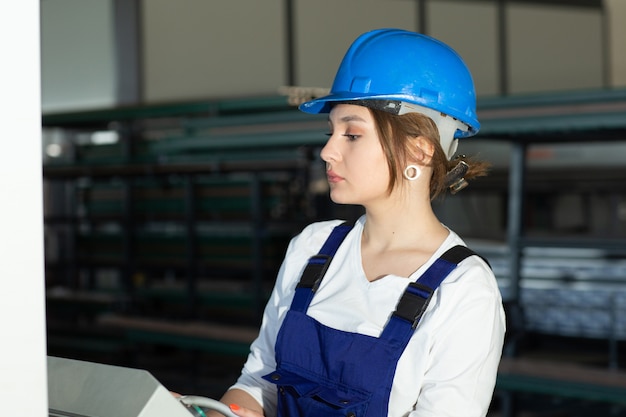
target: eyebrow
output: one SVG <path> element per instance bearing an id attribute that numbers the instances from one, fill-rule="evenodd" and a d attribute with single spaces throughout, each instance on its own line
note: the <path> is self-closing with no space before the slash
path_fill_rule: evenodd
<path id="1" fill-rule="evenodd" d="M 347 115 L 340 118 L 339 121 L 344 123 L 354 121 L 361 122 L 365 122 L 366 120 L 361 117 L 357 115 Z M 330 116 L 328 119 L 329 122 L 331 122 Z"/>

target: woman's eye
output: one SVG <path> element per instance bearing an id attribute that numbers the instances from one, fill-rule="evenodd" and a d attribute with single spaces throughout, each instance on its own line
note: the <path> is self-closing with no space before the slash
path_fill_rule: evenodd
<path id="1" fill-rule="evenodd" d="M 361 135 L 347 134 L 342 135 L 348 138 L 348 140 L 353 141 L 357 140 L 360 136 Z"/>

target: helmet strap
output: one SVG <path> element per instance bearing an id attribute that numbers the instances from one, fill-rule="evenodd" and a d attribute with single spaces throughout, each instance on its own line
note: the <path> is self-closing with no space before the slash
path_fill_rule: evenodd
<path id="1" fill-rule="evenodd" d="M 420 113 L 432 119 L 438 128 L 441 146 L 448 160 L 452 158 L 458 146 L 458 141 L 455 137 L 457 130 L 465 132 L 469 130 L 469 126 L 462 122 L 452 117 L 433 109 L 418 105 L 397 100 L 373 99 L 365 99 L 361 100 L 349 100 L 337 102 L 343 104 L 348 104 L 357 105 L 377 110 L 384 111 L 396 115 L 402 115 L 410 113 Z"/>

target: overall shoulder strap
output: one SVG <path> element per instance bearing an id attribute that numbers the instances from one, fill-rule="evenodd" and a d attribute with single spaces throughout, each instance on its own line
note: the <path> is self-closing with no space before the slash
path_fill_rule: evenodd
<path id="1" fill-rule="evenodd" d="M 436 260 L 424 273 L 416 282 L 411 282 L 408 286 L 400 299 L 396 308 L 385 328 L 381 334 L 381 338 L 401 341 L 406 344 L 418 324 L 431 299 L 433 294 L 442 282 L 457 266 L 461 261 L 472 255 L 477 255 L 475 252 L 464 246 L 458 245 L 449 249 Z"/>
<path id="2" fill-rule="evenodd" d="M 318 288 L 337 250 L 353 226 L 346 222 L 334 227 L 318 254 L 310 257 L 296 288 L 294 298 L 291 305 L 291 309 L 305 312 L 315 292 Z"/>

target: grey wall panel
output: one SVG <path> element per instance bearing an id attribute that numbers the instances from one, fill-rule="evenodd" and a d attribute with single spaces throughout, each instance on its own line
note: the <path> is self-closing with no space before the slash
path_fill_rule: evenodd
<path id="1" fill-rule="evenodd" d="M 626 1 L 620 0 L 603 0 L 606 6 L 606 10 L 607 39 L 608 42 L 607 49 L 609 57 L 608 61 L 610 66 L 609 73 L 609 84 L 613 87 L 626 87 L 626 25 L 624 21 L 626 18 Z"/>
<path id="2" fill-rule="evenodd" d="M 351 43 L 359 34 L 372 29 L 388 27 L 394 27 L 416 31 L 418 19 L 416 1 L 399 0 L 315 0 L 295 0 L 296 34 L 295 80 L 298 85 L 310 87 L 330 87 L 339 64 L 345 52 Z"/>
<path id="3" fill-rule="evenodd" d="M 284 84 L 286 75 L 283 5 L 283 0 L 241 0 L 237 1 L 223 0 L 152 0 L 143 2 L 144 98 L 146 102 L 174 101 L 267 93 L 275 93 L 278 87 Z"/>
<path id="4" fill-rule="evenodd" d="M 472 72 L 478 96 L 487 96 L 499 94 L 499 79 L 497 13 L 495 2 L 443 1 L 445 2 L 434 2 L 428 7 L 429 21 L 429 34 L 440 39 L 453 47 L 462 57 Z"/>
<path id="5" fill-rule="evenodd" d="M 116 90 L 115 57 L 113 31 L 113 15 L 112 0 L 55 0 L 41 2 L 41 47 L 42 107 L 44 112 L 103 107 L 110 107 L 116 103 Z"/>
<path id="6" fill-rule="evenodd" d="M 509 8 L 508 18 L 509 22 L 510 93 L 544 92 L 596 88 L 603 87 L 603 79 L 602 16 L 599 10 L 584 8 L 572 8 L 532 5 L 512 4 Z"/>
<path id="7" fill-rule="evenodd" d="M 273 93 L 290 81 L 285 0 L 242 0 L 235 2 L 227 0 L 150 0 L 142 2 L 141 89 L 145 103 L 167 102 Z M 473 73 L 479 97 L 498 94 L 501 77 L 499 64 L 497 10 L 497 1 L 430 0 L 426 2 L 425 15 L 420 17 L 419 2 L 410 0 L 293 0 L 293 83 L 300 86 L 329 88 L 344 52 L 357 35 L 373 28 L 394 27 L 416 30 L 424 17 L 428 33 L 445 41 L 459 51 Z M 620 2 L 614 1 L 608 11 L 610 26 L 608 46 L 603 46 L 603 22 L 601 9 L 512 3 L 507 6 L 507 89 L 510 94 L 603 87 L 608 72 L 614 86 L 624 82 L 619 26 Z M 42 103 L 44 111 L 70 110 L 112 106 L 120 103 L 116 66 L 115 31 L 113 0 L 42 0 Z M 606 59 L 603 51 L 610 51 L 611 59 Z"/>

